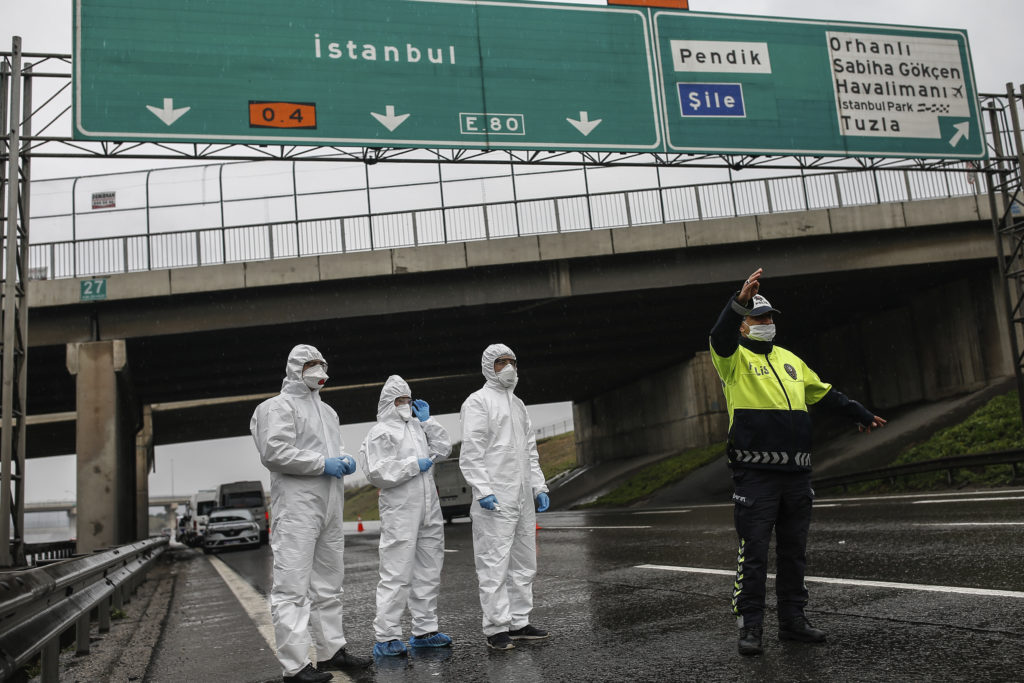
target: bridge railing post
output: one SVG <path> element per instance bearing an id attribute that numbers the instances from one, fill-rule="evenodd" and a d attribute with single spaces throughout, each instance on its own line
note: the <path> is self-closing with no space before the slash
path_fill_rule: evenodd
<path id="1" fill-rule="evenodd" d="M 836 197 L 837 203 L 840 208 L 844 206 L 842 192 L 841 184 L 839 180 L 839 176 L 836 172 L 832 174 L 836 192 Z"/>
<path id="2" fill-rule="evenodd" d="M 908 170 L 904 170 L 903 173 L 905 189 L 906 191 L 907 201 L 913 201 L 914 197 L 913 196 L 912 187 Z"/>
<path id="3" fill-rule="evenodd" d="M 767 179 L 763 180 L 767 204 L 768 213 L 774 213 L 772 200 L 771 187 L 770 182 Z"/>

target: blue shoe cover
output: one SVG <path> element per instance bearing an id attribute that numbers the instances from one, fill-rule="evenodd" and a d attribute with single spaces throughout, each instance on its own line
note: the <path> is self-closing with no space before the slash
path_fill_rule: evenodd
<path id="1" fill-rule="evenodd" d="M 448 647 L 452 645 L 452 638 L 445 634 L 440 632 L 435 632 L 430 634 L 425 634 L 421 636 L 412 636 L 409 641 L 409 647 L 417 648 L 418 647 L 429 647 L 433 648 Z"/>
<path id="2" fill-rule="evenodd" d="M 399 656 L 407 654 L 406 646 L 398 639 L 385 642 L 376 642 L 373 649 L 373 655 L 376 657 L 384 657 Z"/>

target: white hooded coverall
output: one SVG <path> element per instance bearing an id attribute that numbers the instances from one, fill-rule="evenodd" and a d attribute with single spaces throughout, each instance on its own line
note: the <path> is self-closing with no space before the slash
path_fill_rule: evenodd
<path id="1" fill-rule="evenodd" d="M 371 429 L 362 444 L 360 455 L 368 481 L 381 489 L 378 503 L 381 521 L 379 582 L 376 593 L 377 610 L 374 625 L 376 640 L 380 643 L 402 638 L 401 618 L 407 604 L 411 614 L 413 636 L 438 631 L 437 602 L 444 556 L 444 525 L 432 469 L 420 472 L 419 458 L 428 458 L 435 462 L 447 458 L 451 451 L 451 442 L 447 430 L 433 417 L 422 423 L 414 414 L 407 422 L 398 412 L 394 402 L 400 396 L 411 396 L 409 386 L 400 376 L 391 375 L 381 391 L 377 414 L 378 423 Z"/>
<path id="2" fill-rule="evenodd" d="M 481 362 L 486 384 L 466 399 L 461 410 L 463 437 L 459 465 L 473 492 L 474 501 L 471 507 L 475 561 L 479 585 L 483 631 L 488 636 L 528 625 L 533 602 L 532 585 L 536 572 L 536 541 L 535 498 L 539 493 L 548 491 L 540 465 L 535 436 L 524 402 L 514 395 L 515 384 L 507 389 L 498 381 L 493 363 L 502 354 L 515 357 L 510 348 L 496 343 L 485 350 Z M 492 493 L 496 498 L 501 511 L 492 511 L 482 508 L 478 501 Z"/>
<path id="3" fill-rule="evenodd" d="M 256 408 L 250 423 L 250 429 L 263 464 L 270 470 L 273 519 L 270 543 L 273 553 L 273 583 L 270 600 L 278 657 L 285 676 L 295 675 L 309 663 L 310 625 L 314 636 L 318 661 L 329 659 L 346 644 L 342 626 L 342 596 L 344 535 L 343 524 L 344 480 L 324 475 L 325 457 L 344 457 L 338 414 L 321 400 L 319 390 L 311 391 L 302 380 L 302 368 L 307 361 L 324 359 L 317 349 L 308 345 L 297 345 L 290 352 L 280 394 L 265 401 Z"/>

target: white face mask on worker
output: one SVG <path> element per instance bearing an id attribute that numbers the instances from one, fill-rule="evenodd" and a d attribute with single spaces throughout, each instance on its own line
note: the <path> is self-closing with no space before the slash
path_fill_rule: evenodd
<path id="1" fill-rule="evenodd" d="M 302 378 L 307 387 L 313 390 L 321 389 L 329 378 L 326 371 L 322 365 L 316 365 L 305 370 L 302 374 Z"/>
<path id="2" fill-rule="evenodd" d="M 774 338 L 776 334 L 776 328 L 775 324 L 763 324 L 761 325 L 753 325 L 749 326 L 748 337 L 753 340 L 760 341 L 771 342 Z"/>
<path id="3" fill-rule="evenodd" d="M 517 371 L 515 366 L 508 364 L 497 373 L 497 379 L 506 388 L 514 385 L 517 378 Z"/>
<path id="4" fill-rule="evenodd" d="M 408 421 L 412 417 L 412 413 L 411 408 L 409 404 L 405 404 L 395 407 L 398 413 L 404 420 Z"/>

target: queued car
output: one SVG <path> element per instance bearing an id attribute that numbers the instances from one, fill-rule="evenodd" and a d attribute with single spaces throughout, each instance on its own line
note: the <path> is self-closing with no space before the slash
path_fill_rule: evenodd
<path id="1" fill-rule="evenodd" d="M 203 540 L 203 550 L 206 555 L 225 548 L 257 548 L 261 545 L 260 538 L 261 526 L 254 520 L 250 511 L 246 509 L 218 509 L 210 512 Z"/>

